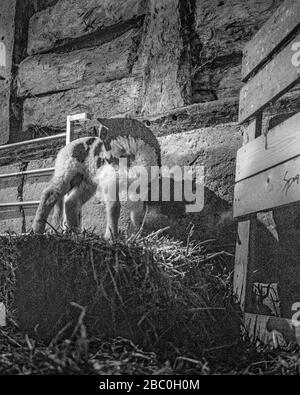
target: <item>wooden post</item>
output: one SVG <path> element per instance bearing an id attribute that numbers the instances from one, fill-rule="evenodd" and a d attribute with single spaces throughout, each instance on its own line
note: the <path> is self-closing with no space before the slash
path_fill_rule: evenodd
<path id="1" fill-rule="evenodd" d="M 239 222 L 238 227 L 238 238 L 236 248 L 235 268 L 234 279 L 234 291 L 239 300 L 242 311 L 245 311 L 249 296 L 251 293 L 249 289 L 251 286 L 252 269 L 254 265 L 255 255 L 256 220 L 256 217 L 253 219 Z M 250 123 L 248 127 L 245 127 L 243 135 L 243 143 L 244 145 L 255 139 L 257 137 L 261 135 L 262 131 L 262 113 L 259 113 L 254 120 Z"/>
<path id="2" fill-rule="evenodd" d="M 0 127 L 0 145 L 7 143 L 9 139 L 10 119 L 9 113 L 10 101 L 11 74 L 12 68 L 12 62 L 14 42 L 15 24 L 16 0 L 1 0 L 0 5 L 0 120 L 1 118 Z"/>

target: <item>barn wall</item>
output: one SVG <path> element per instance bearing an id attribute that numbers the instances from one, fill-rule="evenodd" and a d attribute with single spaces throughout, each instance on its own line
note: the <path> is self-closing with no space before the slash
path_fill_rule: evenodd
<path id="1" fill-rule="evenodd" d="M 74 0 L 32 1 L 32 15 L 28 21 L 28 39 L 14 78 L 13 100 L 21 105 L 22 118 L 16 127 L 18 132 L 12 139 L 21 139 L 33 130 L 65 129 L 66 115 L 86 111 L 105 117 L 120 116 L 130 116 L 140 119 L 160 138 L 164 164 L 180 163 L 187 164 L 196 157 L 198 164 L 205 165 L 207 172 L 206 187 L 214 193 L 216 200 L 212 211 L 221 211 L 232 202 L 236 150 L 240 146 L 242 132 L 237 124 L 238 94 L 241 84 L 240 76 L 243 46 L 271 15 L 282 0 L 252 0 L 243 2 L 239 0 Z M 15 180 L 11 185 L 1 186 L 0 200 L 27 198 L 38 199 L 44 180 Z M 1 159 L 1 165 L 32 168 L 43 165 L 39 162 L 41 151 L 36 149 L 36 154 L 28 157 L 21 154 L 15 159 L 9 154 Z M 30 227 L 32 213 L 23 214 L 18 219 L 8 222 L 0 212 L 0 229 L 23 230 Z M 293 95 L 282 100 L 283 111 L 299 105 L 297 97 Z M 91 202 L 88 208 L 87 222 L 91 223 L 92 214 L 99 203 Z M 5 90 L 0 90 L 0 110 L 5 97 Z M 1 142 L 6 133 L 0 129 Z"/>

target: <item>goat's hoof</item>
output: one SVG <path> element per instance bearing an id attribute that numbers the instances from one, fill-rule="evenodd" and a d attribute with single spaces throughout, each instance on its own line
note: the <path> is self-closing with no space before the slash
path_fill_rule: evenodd
<path id="1" fill-rule="evenodd" d="M 31 233 L 38 234 L 43 234 L 44 232 L 44 224 L 41 222 L 34 222 L 32 226 Z"/>

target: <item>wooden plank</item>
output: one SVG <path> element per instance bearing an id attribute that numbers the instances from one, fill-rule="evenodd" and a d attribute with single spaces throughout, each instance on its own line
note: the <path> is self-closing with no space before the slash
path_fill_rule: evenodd
<path id="1" fill-rule="evenodd" d="M 296 38 L 291 42 L 252 79 L 241 89 L 240 99 L 239 122 L 244 122 L 259 111 L 263 110 L 271 101 L 275 100 L 281 96 L 296 84 L 300 78 L 300 51 L 300 34 L 298 34 Z M 297 53 L 296 49 L 297 47 L 299 56 L 297 58 Z"/>
<path id="2" fill-rule="evenodd" d="M 10 81 L 11 73 L 14 42 L 15 26 L 15 18 L 16 0 L 1 0 L 0 5 L 0 44 L 1 48 L 0 61 L 0 121 L 0 145 L 5 143 L 9 140 L 10 118 L 10 111 L 9 107 L 10 95 Z"/>
<path id="3" fill-rule="evenodd" d="M 235 218 L 244 216 L 262 211 L 270 210 L 271 209 L 300 201 L 300 156 L 299 156 L 284 163 L 251 177 L 241 181 L 235 185 L 234 205 L 234 216 Z"/>
<path id="4" fill-rule="evenodd" d="M 30 55 L 48 51 L 52 48 L 66 44 L 79 37 L 86 36 L 95 32 L 137 17 L 143 15 L 148 11 L 144 0 L 116 0 L 112 1 L 86 0 L 60 0 L 52 7 L 46 9 L 33 15 L 30 21 L 28 36 L 28 54 Z"/>
<path id="5" fill-rule="evenodd" d="M 58 91 L 66 90 L 113 80 L 128 77 L 134 64 L 131 60 L 134 47 L 134 41 L 137 37 L 139 29 L 132 29 L 116 39 L 102 45 L 98 47 L 73 51 L 64 53 L 51 53 L 29 57 L 22 62 L 19 67 L 18 78 L 18 95 L 23 97 L 26 96 L 33 96 L 50 92 L 54 93 Z"/>
<path id="6" fill-rule="evenodd" d="M 109 82 L 101 83 L 91 87 L 85 87 L 41 97 L 29 98 L 24 101 L 24 113 L 23 130 L 27 130 L 32 125 L 43 127 L 65 128 L 66 121 L 65 114 L 75 114 L 81 112 L 85 112 L 97 115 L 103 117 L 110 117 L 123 116 L 129 114 L 133 116 L 138 112 L 140 104 L 140 93 L 142 85 L 141 78 L 135 77 L 131 77 Z"/>
<path id="7" fill-rule="evenodd" d="M 243 312 L 245 308 L 246 293 L 247 267 L 249 259 L 249 236 L 251 233 L 251 220 L 246 220 L 248 221 L 239 222 L 238 227 L 238 241 L 236 247 L 235 263 L 234 278 L 234 292 L 240 303 L 241 308 Z"/>
<path id="8" fill-rule="evenodd" d="M 220 2 L 204 0 L 197 0 L 195 3 L 195 32 L 201 39 L 202 48 L 201 53 L 202 59 L 211 59 L 212 54 L 217 55 L 217 63 L 219 58 L 231 59 L 237 54 L 242 52 L 249 41 L 274 13 L 283 0 L 229 0 Z M 203 74 L 204 68 L 201 68 L 200 76 Z M 216 68 L 213 67 L 212 73 L 216 73 Z"/>
<path id="9" fill-rule="evenodd" d="M 234 291 L 240 303 L 243 312 L 248 303 L 249 291 L 249 287 L 251 288 L 252 269 L 255 259 L 255 244 L 257 221 L 253 219 L 245 221 L 239 222 L 238 227 L 238 239 L 236 245 L 235 265 L 234 274 Z M 260 114 L 246 127 L 244 127 L 243 136 L 243 144 L 246 145 L 261 134 L 262 126 L 262 114 Z"/>
<path id="10" fill-rule="evenodd" d="M 248 144 L 240 148 L 237 153 L 236 176 L 236 182 L 240 181 L 279 164 L 299 155 L 300 155 L 300 112 L 268 132 L 266 136 L 261 136 Z"/>
<path id="11" fill-rule="evenodd" d="M 182 3 L 178 0 L 151 0 L 149 3 L 149 11 L 145 25 L 143 37 L 141 58 L 143 59 L 144 81 L 142 101 L 142 113 L 147 114 L 156 114 L 163 113 L 168 110 L 180 107 L 191 101 L 190 93 L 191 73 L 189 55 L 184 55 L 186 51 L 186 33 L 189 29 L 186 19 L 182 17 Z"/>
<path id="12" fill-rule="evenodd" d="M 247 45 L 244 50 L 244 57 L 242 69 L 242 79 L 245 80 L 249 77 L 250 73 L 258 68 L 268 58 L 295 33 L 300 26 L 300 2 L 297 0 L 287 0 L 279 7 L 272 16 Z"/>
<path id="13" fill-rule="evenodd" d="M 0 44 L 1 48 L 0 55 L 0 79 L 6 79 L 10 77 L 12 64 L 12 58 L 14 41 L 15 25 L 14 21 L 16 5 L 16 0 L 1 0 L 0 7 Z"/>
<path id="14" fill-rule="evenodd" d="M 259 340 L 266 344 L 272 345 L 275 347 L 287 345 L 291 343 L 296 343 L 300 344 L 300 327 L 293 327 L 291 320 L 283 318 L 271 316 L 257 315 L 255 314 L 245 313 L 244 318 L 244 322 L 246 330 L 253 341 Z"/>
<path id="15" fill-rule="evenodd" d="M 146 124 L 156 136 L 182 133 L 186 131 L 195 130 L 201 128 L 212 127 L 220 124 L 237 123 L 238 105 L 238 101 L 235 97 L 226 99 L 209 102 L 201 103 L 180 107 L 158 114 L 151 114 L 142 116 L 137 118 Z"/>

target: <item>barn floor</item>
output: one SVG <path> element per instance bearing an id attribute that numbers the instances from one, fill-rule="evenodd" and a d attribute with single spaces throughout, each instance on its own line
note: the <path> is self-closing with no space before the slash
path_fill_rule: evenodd
<path id="1" fill-rule="evenodd" d="M 36 375 L 61 374 L 104 375 L 116 375 L 124 374 L 131 375 L 179 375 L 183 374 L 202 375 L 218 374 L 227 375 L 299 375 L 300 357 L 299 348 L 275 350 L 267 347 L 255 347 L 252 343 L 239 341 L 235 344 L 221 349 L 208 351 L 196 359 L 180 355 L 175 358 L 162 358 L 154 352 L 146 352 L 129 340 L 118 338 L 107 341 L 103 341 L 94 338 L 90 339 L 83 336 L 82 327 L 78 326 L 78 331 L 73 339 L 66 339 L 62 342 L 54 342 L 49 345 L 37 341 L 12 326 L 0 330 L 0 375 L 15 374 L 27 375 L 32 374 Z"/>
<path id="2" fill-rule="evenodd" d="M 262 346 L 258 348 L 239 335 L 239 313 L 232 297 L 231 283 L 234 258 L 229 247 L 225 249 L 215 241 L 181 243 L 167 238 L 158 232 L 149 236 L 108 244 L 98 237 L 91 234 L 76 236 L 68 234 L 15 236 L 9 235 L 0 238 L 0 296 L 8 308 L 8 325 L 0 330 L 0 374 L 215 374 L 295 374 L 299 373 L 299 349 L 272 350 Z"/>

